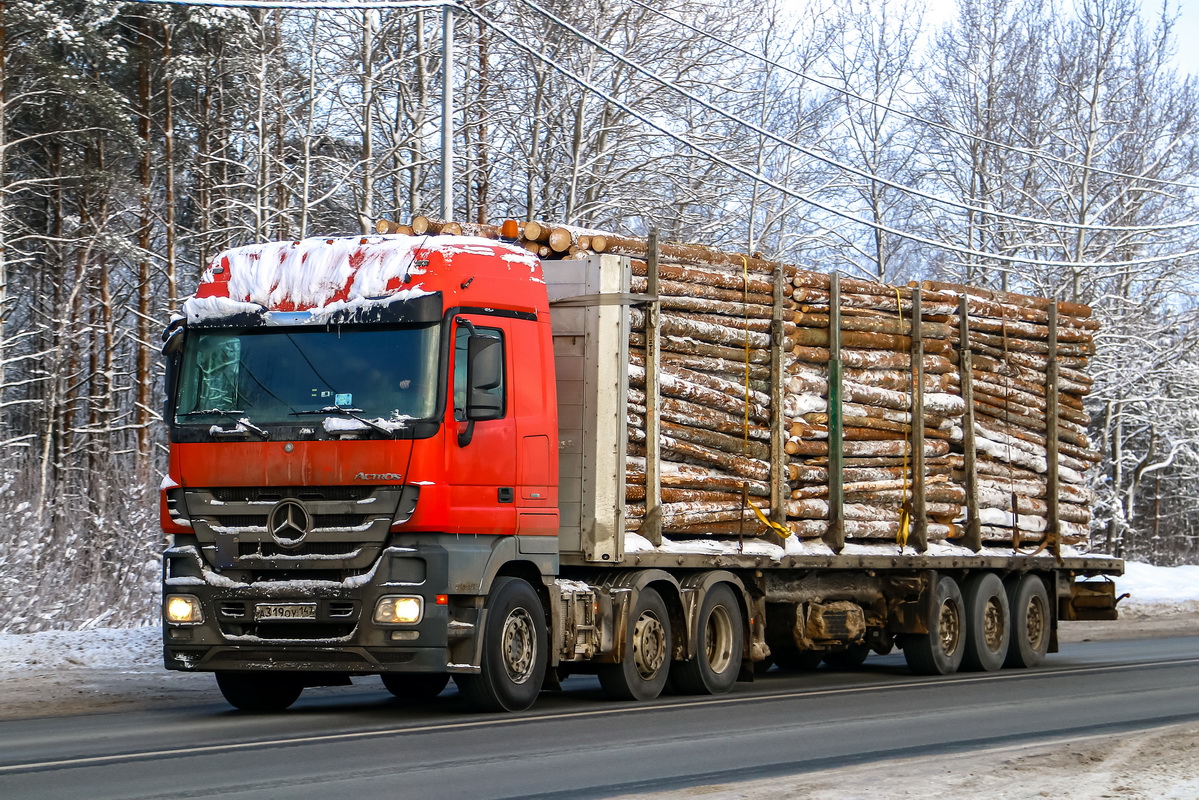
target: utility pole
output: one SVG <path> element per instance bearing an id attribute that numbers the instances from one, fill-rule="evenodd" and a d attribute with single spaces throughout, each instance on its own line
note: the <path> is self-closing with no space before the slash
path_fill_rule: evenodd
<path id="1" fill-rule="evenodd" d="M 454 33 L 454 8 L 450 2 L 443 7 L 443 87 L 442 110 L 442 144 L 441 148 L 442 176 L 441 216 L 445 221 L 453 218 L 453 55 Z"/>

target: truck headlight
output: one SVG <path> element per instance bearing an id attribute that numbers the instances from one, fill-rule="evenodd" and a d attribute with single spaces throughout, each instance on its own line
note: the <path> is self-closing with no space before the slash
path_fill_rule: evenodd
<path id="1" fill-rule="evenodd" d="M 199 598 L 193 595 L 179 594 L 181 595 L 168 595 L 165 604 L 165 615 L 168 622 L 174 624 L 199 624 L 203 622 L 203 613 Z"/>
<path id="2" fill-rule="evenodd" d="M 411 624 L 419 622 L 423 616 L 423 599 L 418 596 L 383 596 L 377 603 L 374 615 L 375 623 L 392 624 Z"/>

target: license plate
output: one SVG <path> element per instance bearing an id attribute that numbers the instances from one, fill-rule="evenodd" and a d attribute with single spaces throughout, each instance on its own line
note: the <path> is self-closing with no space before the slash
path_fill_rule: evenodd
<path id="1" fill-rule="evenodd" d="M 316 618 L 316 603 L 291 603 L 289 604 L 256 604 L 255 609 L 255 619 L 259 621 L 264 620 L 312 620 Z"/>

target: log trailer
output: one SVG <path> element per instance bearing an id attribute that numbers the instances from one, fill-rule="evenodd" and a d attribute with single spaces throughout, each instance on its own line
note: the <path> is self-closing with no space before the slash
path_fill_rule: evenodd
<path id="1" fill-rule="evenodd" d="M 650 257 L 648 279 L 635 284 L 628 256 L 592 254 L 546 264 L 513 242 L 465 236 L 384 235 L 272 243 L 231 250 L 217 257 L 164 335 L 170 470 L 162 485 L 164 661 L 169 670 L 213 672 L 224 697 L 239 710 L 282 711 L 307 687 L 349 684 L 351 677 L 378 674 L 394 696 L 416 699 L 438 695 L 451 678 L 473 708 L 521 711 L 570 673 L 595 673 L 611 698 L 648 701 L 670 684 L 681 693 L 723 693 L 771 663 L 787 669 L 853 665 L 898 646 L 915 673 L 1033 667 L 1055 648 L 1059 620 L 1115 617 L 1112 576 L 1123 572 L 1120 560 L 1076 553 L 1047 535 L 1041 548 L 986 549 L 971 541 L 931 541 L 919 517 L 901 545 L 847 542 L 841 515 L 841 467 L 830 449 L 827 533 L 815 539 L 787 536 L 782 375 L 775 380 L 768 499 L 730 534 L 727 522 L 708 538 L 669 541 L 654 531 L 654 501 L 662 480 L 653 447 L 644 449 L 648 510 L 638 536 L 626 535 L 631 319 L 656 320 L 657 259 Z M 836 377 L 838 325 L 833 326 L 829 375 Z M 918 507 L 925 484 L 914 473 L 911 499 Z M 647 426 L 657 420 L 653 396 L 646 398 Z M 652 346 L 643 373 L 657 374 Z"/>

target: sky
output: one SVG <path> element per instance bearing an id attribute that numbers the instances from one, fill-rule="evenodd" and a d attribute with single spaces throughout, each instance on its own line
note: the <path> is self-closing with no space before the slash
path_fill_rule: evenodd
<path id="1" fill-rule="evenodd" d="M 1181 14 L 1177 27 L 1178 52 L 1176 59 L 1180 69 L 1199 76 L 1199 0 L 1181 0 L 1180 4 Z"/>

